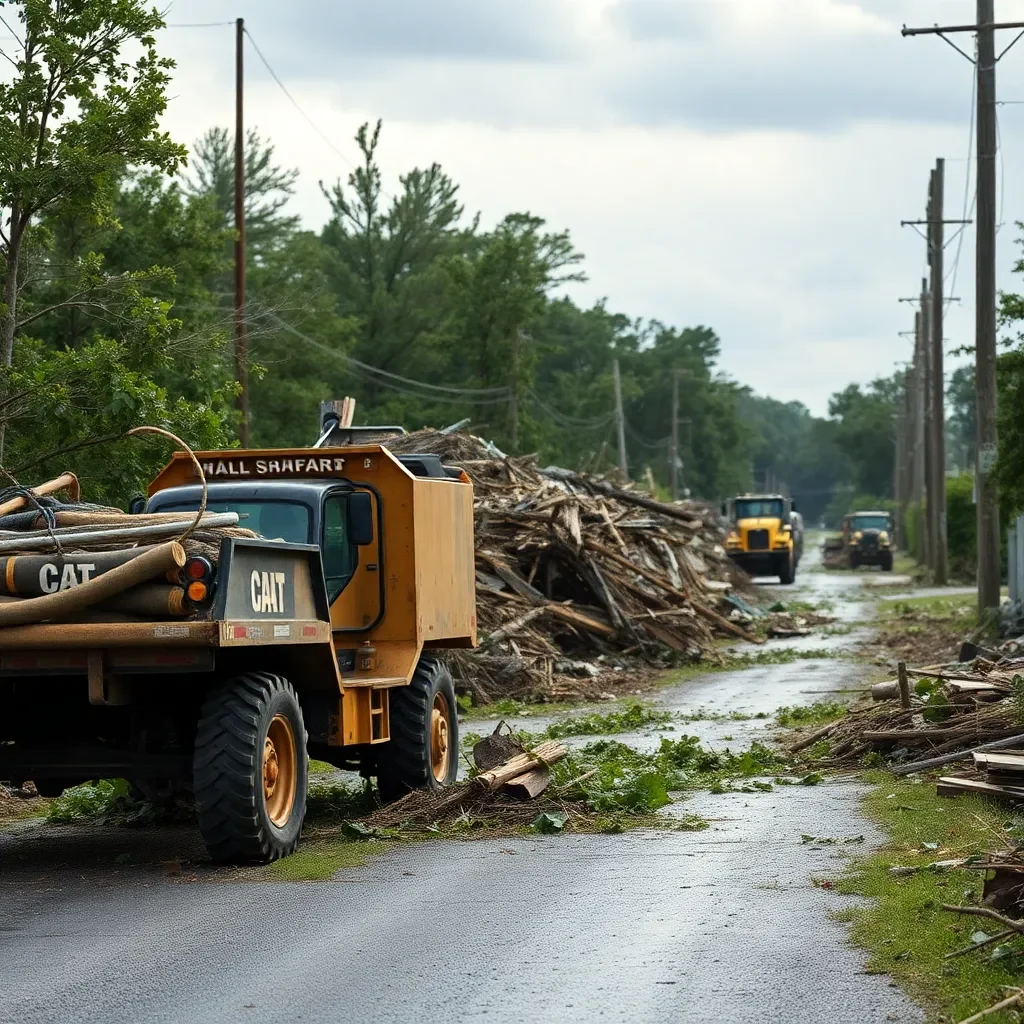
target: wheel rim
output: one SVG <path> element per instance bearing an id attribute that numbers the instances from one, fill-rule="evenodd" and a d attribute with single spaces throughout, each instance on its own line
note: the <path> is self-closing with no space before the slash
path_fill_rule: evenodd
<path id="1" fill-rule="evenodd" d="M 443 693 L 437 693 L 433 701 L 431 717 L 431 766 L 434 779 L 439 782 L 443 782 L 447 779 L 450 755 L 449 742 L 450 732 L 449 709 Z"/>
<path id="2" fill-rule="evenodd" d="M 268 816 L 275 827 L 282 828 L 288 822 L 294 806 L 297 771 L 297 756 L 293 728 L 285 716 L 278 714 L 270 722 L 265 740 L 262 770 L 264 797 Z"/>

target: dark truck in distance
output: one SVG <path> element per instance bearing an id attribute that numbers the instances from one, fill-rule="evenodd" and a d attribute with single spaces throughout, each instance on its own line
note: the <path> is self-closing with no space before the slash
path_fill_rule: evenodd
<path id="1" fill-rule="evenodd" d="M 842 548 L 849 568 L 855 569 L 862 565 L 877 565 L 887 572 L 893 569 L 892 520 L 888 512 L 864 510 L 848 513 L 844 518 L 841 525 Z"/>
<path id="2" fill-rule="evenodd" d="M 476 630 L 472 485 L 464 473 L 443 467 L 436 456 L 395 456 L 379 443 L 312 449 L 196 453 L 208 480 L 208 511 L 262 534 L 262 540 L 226 535 L 213 556 L 175 554 L 171 600 L 156 610 L 130 606 L 127 615 L 94 610 L 84 617 L 0 628 L 0 778 L 20 783 L 32 779 L 44 796 L 97 777 L 124 777 L 145 795 L 194 791 L 199 828 L 212 856 L 219 861 L 268 861 L 295 850 L 304 819 L 309 756 L 376 777 L 383 798 L 394 799 L 414 788 L 436 788 L 455 781 L 458 754 L 457 709 L 451 676 L 434 652 L 441 648 L 474 646 Z M 152 483 L 144 514 L 121 517 L 146 524 L 193 518 L 202 490 L 190 456 L 180 452 Z M 111 574 L 97 570 L 77 591 L 85 596 Z M 63 561 L 98 562 L 96 553 L 65 555 Z"/>

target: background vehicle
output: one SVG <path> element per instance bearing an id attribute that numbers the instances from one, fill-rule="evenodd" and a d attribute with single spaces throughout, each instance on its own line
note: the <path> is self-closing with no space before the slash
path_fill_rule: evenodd
<path id="1" fill-rule="evenodd" d="M 55 795 L 68 785 L 98 777 L 125 777 L 147 794 L 194 790 L 199 825 L 211 855 L 221 861 L 267 861 L 296 849 L 305 813 L 308 755 L 377 777 L 382 797 L 391 800 L 414 788 L 437 788 L 454 781 L 458 764 L 457 712 L 451 676 L 434 652 L 441 648 L 475 646 L 476 624 L 472 485 L 464 473 L 445 468 L 436 456 L 394 456 L 378 443 L 293 450 L 233 450 L 196 453 L 208 480 L 208 510 L 238 514 L 241 523 L 271 539 L 224 538 L 214 556 L 182 556 L 166 589 L 176 592 L 178 613 L 159 617 L 94 610 L 70 621 L 0 628 L 0 779 L 33 780 L 42 793 Z M 190 456 L 178 452 L 151 485 L 147 513 L 179 513 L 197 509 L 202 490 Z M 79 593 L 107 578 L 95 571 Z M 147 515 L 122 517 L 140 523 L 163 521 Z"/>
<path id="2" fill-rule="evenodd" d="M 803 542 L 802 518 L 798 520 L 795 530 L 793 516 L 797 514 L 793 501 L 781 495 L 746 495 L 733 498 L 723 504 L 722 512 L 732 525 L 726 541 L 726 550 L 731 559 L 751 575 L 777 575 L 783 585 L 794 582 Z"/>
<path id="3" fill-rule="evenodd" d="M 842 549 L 850 568 L 856 568 L 862 565 L 878 565 L 885 571 L 891 571 L 893 567 L 893 553 L 891 545 L 892 529 L 891 515 L 883 511 L 855 511 L 844 516 L 841 527 Z"/>

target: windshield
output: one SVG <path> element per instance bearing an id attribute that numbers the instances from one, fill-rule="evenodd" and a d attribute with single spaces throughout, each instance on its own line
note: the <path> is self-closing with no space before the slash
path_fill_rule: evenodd
<path id="1" fill-rule="evenodd" d="M 852 529 L 861 531 L 870 530 L 888 531 L 889 527 L 889 521 L 887 515 L 865 515 L 852 517 Z"/>
<path id="2" fill-rule="evenodd" d="M 215 513 L 238 512 L 240 519 L 239 526 L 252 530 L 269 540 L 279 540 L 291 543 L 310 543 L 311 514 L 309 508 L 301 503 L 286 501 L 208 501 L 207 511 Z M 197 504 L 185 502 L 160 506 L 160 511 L 195 511 Z"/>
<path id="3" fill-rule="evenodd" d="M 783 503 L 781 499 L 735 499 L 735 514 L 737 519 L 760 518 L 772 518 L 781 519 L 783 515 Z"/>

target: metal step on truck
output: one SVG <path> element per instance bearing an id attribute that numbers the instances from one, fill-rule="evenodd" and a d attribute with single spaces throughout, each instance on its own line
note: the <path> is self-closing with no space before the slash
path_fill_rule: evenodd
<path id="1" fill-rule="evenodd" d="M 455 781 L 458 755 L 457 710 L 452 680 L 437 651 L 476 645 L 473 491 L 466 473 L 443 466 L 437 456 L 391 455 L 385 443 L 396 428 L 345 428 L 328 412 L 318 445 L 312 449 L 208 451 L 193 454 L 177 452 L 130 514 L 90 515 L 60 504 L 22 514 L 16 530 L 0 517 L 0 777 L 19 785 L 30 779 L 44 796 L 101 776 L 126 778 L 144 795 L 192 792 L 201 834 L 214 860 L 263 863 L 295 851 L 304 820 L 309 756 L 376 778 L 382 799 L 393 800 L 412 789 L 441 787 Z M 206 509 L 198 531 L 180 540 L 168 539 L 194 521 L 206 488 Z"/>

